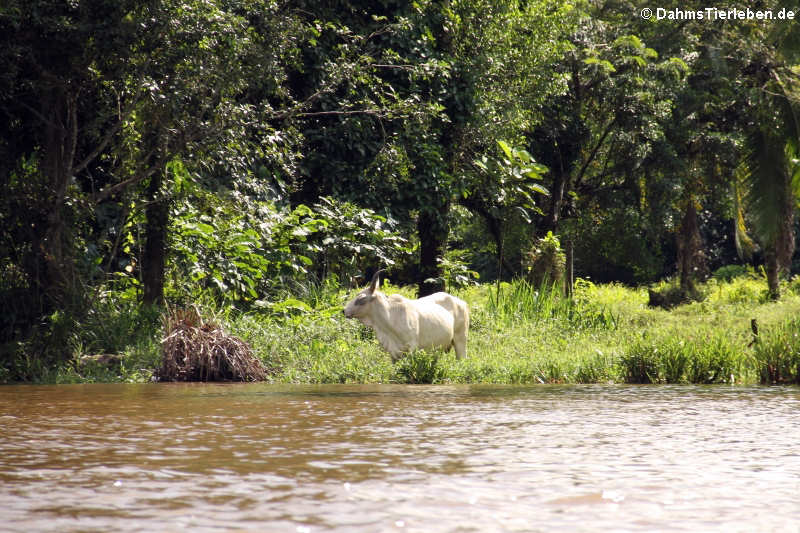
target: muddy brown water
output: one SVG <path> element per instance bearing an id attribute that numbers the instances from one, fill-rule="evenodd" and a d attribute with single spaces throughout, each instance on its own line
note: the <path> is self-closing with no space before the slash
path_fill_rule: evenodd
<path id="1" fill-rule="evenodd" d="M 142 384 L 136 385 L 0 386 L 0 531 L 38 532 L 143 531 L 373 532 L 684 531 L 800 531 L 800 389 L 756 387 L 538 386 L 315 386 Z"/>

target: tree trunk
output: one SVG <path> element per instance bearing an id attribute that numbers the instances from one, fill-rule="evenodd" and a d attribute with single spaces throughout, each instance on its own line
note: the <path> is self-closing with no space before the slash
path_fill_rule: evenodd
<path id="1" fill-rule="evenodd" d="M 417 228 L 420 245 L 419 276 L 418 281 L 418 296 L 422 297 L 443 290 L 445 285 L 438 259 L 443 257 L 448 235 L 447 215 L 450 204 L 446 204 L 438 209 L 421 211 L 418 218 Z"/>
<path id="2" fill-rule="evenodd" d="M 546 235 L 548 231 L 557 233 L 561 211 L 563 207 L 564 196 L 566 188 L 568 176 L 562 173 L 555 173 L 553 180 L 552 190 L 550 192 L 550 206 L 544 221 L 544 226 L 542 229 L 542 235 Z"/>
<path id="3" fill-rule="evenodd" d="M 764 254 L 765 265 L 768 287 L 768 295 L 771 300 L 778 300 L 780 297 L 780 286 L 779 282 L 780 276 L 780 270 L 778 256 L 775 252 L 775 250 L 767 249 Z"/>
<path id="4" fill-rule="evenodd" d="M 47 184 L 48 197 L 44 203 L 45 214 L 42 238 L 35 244 L 41 274 L 35 277 L 42 300 L 49 302 L 49 307 L 56 307 L 62 305 L 67 294 L 71 289 L 70 285 L 74 278 L 74 262 L 68 243 L 69 237 L 64 216 L 65 202 L 68 186 L 71 178 L 77 139 L 77 104 L 74 96 L 57 87 L 52 89 L 42 104 L 42 116 L 44 120 L 44 155 L 41 165 L 42 176 Z"/>
<path id="5" fill-rule="evenodd" d="M 151 178 L 147 193 L 149 203 L 146 208 L 146 234 L 142 260 L 143 303 L 149 305 L 164 305 L 164 283 L 166 260 L 166 244 L 169 219 L 169 200 L 161 197 L 160 191 L 163 181 L 163 171 L 157 171 Z"/>
<path id="6" fill-rule="evenodd" d="M 787 168 L 783 178 L 783 194 L 781 195 L 779 208 L 780 218 L 776 247 L 777 265 L 780 274 L 788 274 L 795 250 L 794 218 L 795 206 L 795 197 L 793 193 L 792 178 Z"/>
<path id="7" fill-rule="evenodd" d="M 776 232 L 774 236 L 774 242 L 770 242 L 765 246 L 764 255 L 768 286 L 769 299 L 776 300 L 780 299 L 780 276 L 789 272 L 791 262 L 795 249 L 794 220 L 794 196 L 792 190 L 792 178 L 788 171 L 784 171 L 778 186 L 780 190 L 779 203 L 776 207 L 778 219 Z"/>
<path id="8" fill-rule="evenodd" d="M 572 298 L 574 286 L 574 248 L 572 240 L 567 240 L 565 244 L 565 259 L 566 263 L 565 268 L 565 294 L 567 298 Z"/>
<path id="9" fill-rule="evenodd" d="M 700 234 L 697 214 L 694 199 L 690 197 L 687 201 L 686 209 L 677 236 L 677 258 L 680 281 L 680 287 L 685 297 L 692 297 L 695 292 L 695 280 L 699 271 L 703 266 L 702 238 Z"/>

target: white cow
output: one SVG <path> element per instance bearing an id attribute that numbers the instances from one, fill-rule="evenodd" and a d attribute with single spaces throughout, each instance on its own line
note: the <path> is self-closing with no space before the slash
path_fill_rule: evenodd
<path id="1" fill-rule="evenodd" d="M 397 360 L 403 353 L 417 349 L 440 348 L 447 350 L 454 346 L 457 358 L 466 357 L 467 332 L 469 325 L 469 310 L 466 302 L 444 292 L 440 292 L 415 300 L 410 300 L 400 295 L 387 296 L 379 290 L 381 270 L 374 275 L 369 287 L 363 290 L 345 306 L 344 313 L 347 318 L 356 318 L 374 330 L 380 343 L 390 354 L 393 360 Z"/>

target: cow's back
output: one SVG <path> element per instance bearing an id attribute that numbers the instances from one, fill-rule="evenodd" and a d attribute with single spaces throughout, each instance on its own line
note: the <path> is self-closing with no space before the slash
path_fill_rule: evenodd
<path id="1" fill-rule="evenodd" d="M 469 326 L 469 309 L 466 302 L 456 297 L 444 292 L 439 292 L 419 299 L 419 301 L 433 304 L 442 308 L 453 317 L 453 344 L 458 358 L 462 358 L 466 356 L 466 352 L 467 334 Z"/>
<path id="2" fill-rule="evenodd" d="M 418 334 L 419 348 L 435 348 L 440 347 L 446 350 L 452 345 L 454 332 L 454 316 L 448 309 L 438 304 L 429 298 L 423 298 L 416 300 L 409 300 L 416 310 L 419 318 L 418 329 Z"/>
<path id="3" fill-rule="evenodd" d="M 458 331 L 466 331 L 469 325 L 469 311 L 466 302 L 454 296 L 444 292 L 438 292 L 431 295 L 418 299 L 421 301 L 432 302 L 444 308 L 453 315 L 454 323 L 454 328 Z"/>

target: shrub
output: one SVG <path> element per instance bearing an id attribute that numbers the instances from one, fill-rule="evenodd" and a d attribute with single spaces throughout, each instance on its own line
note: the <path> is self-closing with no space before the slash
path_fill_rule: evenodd
<path id="1" fill-rule="evenodd" d="M 727 336 L 717 334 L 695 339 L 679 339 L 671 336 L 649 341 L 641 340 L 631 345 L 619 359 L 625 381 L 629 383 L 694 383 L 705 384 L 730 382 L 732 375 L 734 380 L 740 381 L 747 369 L 741 348 L 736 346 Z"/>
<path id="2" fill-rule="evenodd" d="M 620 358 L 620 364 L 622 368 L 622 375 L 625 382 L 635 384 L 646 384 L 658 382 L 659 369 L 657 360 L 658 356 L 658 349 L 653 343 L 637 342 L 631 346 L 624 352 Z"/>
<path id="3" fill-rule="evenodd" d="M 528 252 L 526 257 L 527 277 L 532 284 L 537 287 L 548 285 L 560 284 L 564 277 L 566 258 L 565 254 L 561 247 L 559 239 L 551 232 L 548 232 L 546 236 L 538 240 Z"/>
<path id="4" fill-rule="evenodd" d="M 429 352 L 418 350 L 405 356 L 398 361 L 396 367 L 397 374 L 403 382 L 413 384 L 428 384 L 441 382 L 445 374 L 444 370 L 439 364 L 439 358 L 440 352 L 435 351 Z"/>
<path id="5" fill-rule="evenodd" d="M 648 307 L 658 307 L 668 310 L 680 305 L 690 303 L 694 301 L 703 301 L 704 295 L 696 289 L 685 289 L 673 283 L 670 283 L 659 290 L 653 289 L 648 289 Z"/>
<path id="6" fill-rule="evenodd" d="M 322 197 L 312 208 L 313 216 L 321 222 L 321 226 L 309 239 L 309 254 L 318 270 L 317 274 L 321 279 L 332 274 L 344 280 L 351 279 L 362 273 L 364 265 L 370 265 L 384 267 L 395 265 L 396 261 L 410 254 L 411 250 L 407 242 L 398 232 L 399 222 L 389 217 L 383 216 L 369 209 L 359 207 L 354 204 L 337 200 L 331 197 Z"/>
<path id="7" fill-rule="evenodd" d="M 469 268 L 467 259 L 470 253 L 464 250 L 447 250 L 444 257 L 437 259 L 443 275 L 445 286 L 448 290 L 461 289 L 465 287 L 477 285 L 480 276 L 477 272 Z"/>

